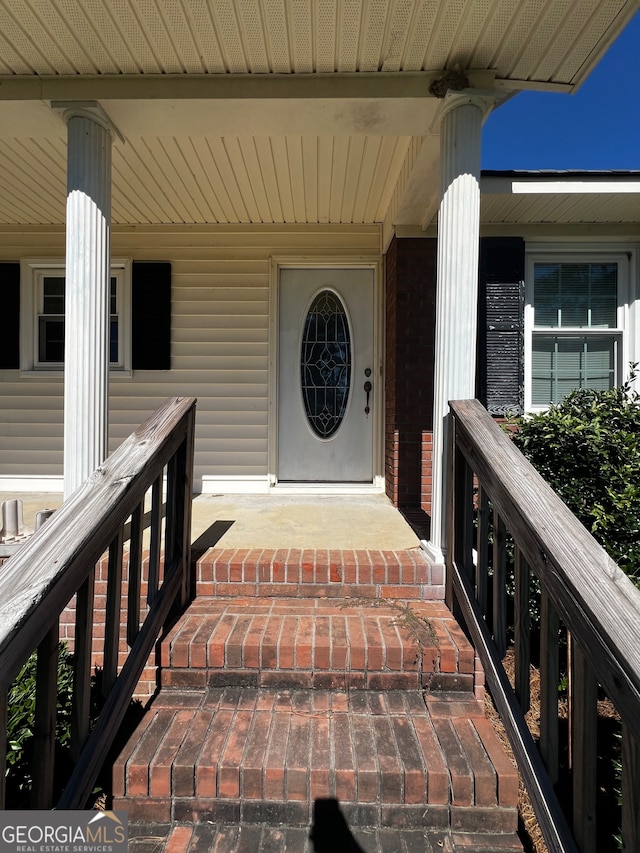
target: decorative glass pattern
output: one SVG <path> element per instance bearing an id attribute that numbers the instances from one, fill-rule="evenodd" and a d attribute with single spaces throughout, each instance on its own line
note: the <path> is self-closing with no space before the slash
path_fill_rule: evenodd
<path id="1" fill-rule="evenodd" d="M 339 429 L 345 414 L 351 385 L 351 341 L 346 311 L 339 297 L 332 291 L 324 290 L 314 298 L 304 322 L 301 350 L 301 383 L 305 413 L 314 432 L 321 438 L 328 439 Z"/>

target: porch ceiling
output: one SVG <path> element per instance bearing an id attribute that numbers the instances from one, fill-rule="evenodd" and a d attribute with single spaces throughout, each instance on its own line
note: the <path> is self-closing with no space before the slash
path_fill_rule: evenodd
<path id="1" fill-rule="evenodd" d="M 635 0 L 473 0 L 466 2 L 427 0 L 111 0 L 0 0 L 0 225 L 62 223 L 65 215 L 66 130 L 49 105 L 56 100 L 98 100 L 125 140 L 114 145 L 113 224 L 274 222 L 428 224 L 437 203 L 437 137 L 430 128 L 439 102 L 428 95 L 429 82 L 446 68 L 472 69 L 472 86 L 497 89 L 498 99 L 522 88 L 572 89 L 580 84 L 637 8 Z"/>

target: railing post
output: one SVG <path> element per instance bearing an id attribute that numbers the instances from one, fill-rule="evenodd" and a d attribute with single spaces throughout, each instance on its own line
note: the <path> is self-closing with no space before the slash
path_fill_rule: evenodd
<path id="1" fill-rule="evenodd" d="M 573 821 L 574 833 L 581 853 L 597 853 L 596 831 L 597 735 L 597 681 L 584 654 L 572 637 L 571 642 L 571 657 L 573 674 L 572 683 L 571 720 L 571 745 L 573 788 Z"/>
<path id="2" fill-rule="evenodd" d="M 452 567 L 454 563 L 472 586 L 474 585 L 473 546 L 473 474 L 462 452 L 457 446 L 455 417 L 451 412 L 448 416 L 450 441 L 447 498 L 446 534 L 448 540 L 446 545 L 447 575 L 447 584 L 446 601 L 453 614 L 458 616 L 452 583 L 453 574 Z"/>
<path id="3" fill-rule="evenodd" d="M 196 569 L 191 560 L 191 529 L 193 486 L 193 477 L 195 438 L 195 409 L 191 409 L 187 419 L 187 431 L 181 458 L 183 487 L 182 494 L 182 503 L 183 507 L 182 516 L 181 547 L 183 566 L 182 604 L 184 606 L 196 596 Z"/>
<path id="4" fill-rule="evenodd" d="M 455 456 L 456 440 L 456 419 L 452 412 L 445 416 L 448 421 L 448 431 L 449 445 L 447 457 L 448 469 L 445 477 L 446 489 L 445 522 L 444 534 L 445 538 L 445 558 L 446 568 L 445 601 L 449 609 L 453 614 L 454 606 L 453 581 L 453 568 L 454 556 L 457 545 L 456 538 L 458 528 L 457 521 L 458 506 L 456 502 L 455 474 L 456 462 Z"/>

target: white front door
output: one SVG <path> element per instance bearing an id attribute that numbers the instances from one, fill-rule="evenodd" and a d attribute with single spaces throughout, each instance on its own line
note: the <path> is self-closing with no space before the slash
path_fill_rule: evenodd
<path id="1" fill-rule="evenodd" d="M 289 482 L 373 482 L 374 386 L 377 377 L 374 368 L 374 271 L 370 269 L 296 269 L 281 269 L 279 285 L 278 480 Z"/>

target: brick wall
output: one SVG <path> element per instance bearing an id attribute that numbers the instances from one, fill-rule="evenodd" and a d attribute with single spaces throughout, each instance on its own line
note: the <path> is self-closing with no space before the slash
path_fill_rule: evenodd
<path id="1" fill-rule="evenodd" d="M 428 513 L 431 505 L 431 470 L 430 461 L 432 425 L 437 240 L 431 238 L 394 238 L 386 254 L 386 344 L 385 463 L 386 493 L 396 507 L 420 508 Z"/>

